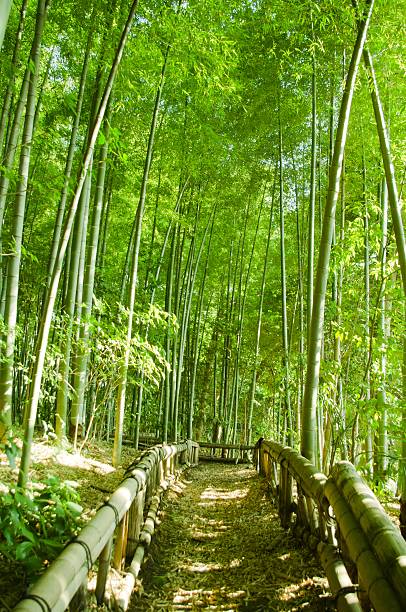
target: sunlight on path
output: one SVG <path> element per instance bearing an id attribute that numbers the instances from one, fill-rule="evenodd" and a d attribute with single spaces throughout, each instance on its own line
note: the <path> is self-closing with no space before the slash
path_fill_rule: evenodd
<path id="1" fill-rule="evenodd" d="M 267 498 L 265 486 L 254 470 L 239 466 L 204 464 L 192 471 L 172 490 L 163 510 L 156 538 L 150 550 L 150 556 L 140 575 L 142 582 L 140 593 L 134 595 L 131 610 L 242 610 L 249 611 L 272 610 L 301 610 L 318 611 L 330 609 L 326 595 L 328 586 L 321 569 L 307 551 L 301 547 L 280 527 L 276 511 Z"/>

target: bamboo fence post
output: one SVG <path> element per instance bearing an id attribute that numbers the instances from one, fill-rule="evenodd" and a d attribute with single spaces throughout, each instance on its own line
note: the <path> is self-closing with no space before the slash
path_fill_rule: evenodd
<path id="1" fill-rule="evenodd" d="M 143 521 L 143 515 L 145 499 L 145 489 L 141 489 L 138 493 L 133 502 L 129 511 L 127 544 L 126 551 L 126 559 L 132 558 L 136 549 Z"/>
<path id="2" fill-rule="evenodd" d="M 145 498 L 144 507 L 148 507 L 150 502 L 151 496 L 151 472 L 149 468 L 147 472 L 146 470 L 146 479 L 145 494 Z"/>
<path id="3" fill-rule="evenodd" d="M 127 542 L 128 524 L 128 512 L 126 512 L 119 524 L 117 530 L 117 534 L 114 548 L 113 559 L 113 567 L 120 571 L 122 568 L 125 556 L 125 551 Z"/>
<path id="4" fill-rule="evenodd" d="M 336 602 L 339 612 L 363 612 L 356 592 L 356 588 L 352 583 L 343 562 L 337 552 L 337 549 L 331 545 L 321 542 L 318 544 L 318 550 L 321 562 L 326 573 L 331 590 Z"/>
<path id="5" fill-rule="evenodd" d="M 268 453 L 267 455 L 268 459 L 269 473 L 269 481 L 271 485 L 272 492 L 275 498 L 278 494 L 279 483 L 278 472 L 278 466 L 277 462 L 274 461 Z"/>
<path id="6" fill-rule="evenodd" d="M 280 464 L 280 478 L 279 501 L 279 513 L 281 520 L 282 527 L 286 529 L 290 527 L 292 512 L 292 478 L 287 465 Z"/>
<path id="7" fill-rule="evenodd" d="M 303 534 L 304 530 L 308 531 L 310 529 L 309 524 L 308 514 L 307 507 L 303 490 L 301 485 L 297 481 L 297 519 L 296 521 L 297 527 L 301 529 Z"/>
<path id="8" fill-rule="evenodd" d="M 171 470 L 171 458 L 169 454 L 165 459 L 165 480 L 167 480 L 170 478 Z"/>
<path id="9" fill-rule="evenodd" d="M 318 523 L 316 513 L 315 505 L 313 500 L 311 496 L 307 495 L 305 497 L 309 520 L 309 524 L 311 533 L 315 534 L 318 530 Z"/>
<path id="10" fill-rule="evenodd" d="M 163 459 L 161 459 L 158 464 L 158 480 L 160 483 L 164 481 L 165 478 L 164 469 Z"/>
<path id="11" fill-rule="evenodd" d="M 156 460 L 153 465 L 152 469 L 151 470 L 151 499 L 155 494 L 156 490 L 160 483 L 159 482 L 159 462 L 160 461 Z"/>
<path id="12" fill-rule="evenodd" d="M 96 585 L 95 590 L 95 594 L 96 600 L 98 605 L 103 605 L 104 599 L 107 578 L 110 567 L 111 551 L 112 551 L 113 539 L 114 538 L 110 537 L 103 549 L 99 557 L 99 562 Z"/>
<path id="13" fill-rule="evenodd" d="M 84 612 L 88 609 L 87 602 L 88 589 L 87 588 L 87 575 L 86 578 L 79 587 L 72 599 L 69 605 L 69 612 Z"/>

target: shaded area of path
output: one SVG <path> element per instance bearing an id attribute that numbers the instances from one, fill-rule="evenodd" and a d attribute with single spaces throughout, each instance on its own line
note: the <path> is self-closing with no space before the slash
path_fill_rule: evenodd
<path id="1" fill-rule="evenodd" d="M 159 526 L 147 560 L 140 574 L 141 582 L 139 593 L 134 594 L 130 610 L 242 610 L 248 611 L 273 610 L 306 610 L 317 611 L 334 609 L 326 596 L 328 585 L 321 568 L 310 553 L 281 528 L 276 510 L 269 500 L 264 482 L 253 469 L 240 466 L 201 464 L 199 468 L 190 470 L 184 479 L 172 489 L 165 501 Z"/>

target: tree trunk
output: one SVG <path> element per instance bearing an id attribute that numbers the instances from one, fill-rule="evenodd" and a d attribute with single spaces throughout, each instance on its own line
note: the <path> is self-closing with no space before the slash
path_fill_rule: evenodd
<path id="1" fill-rule="evenodd" d="M 45 356 L 54 308 L 57 295 L 63 260 L 72 229 L 81 193 L 90 165 L 96 140 L 98 136 L 113 85 L 137 7 L 139 0 L 133 0 L 116 52 L 87 145 L 72 202 L 66 218 L 58 251 L 52 273 L 52 277 L 46 295 L 36 346 L 34 363 L 29 390 L 29 394 L 25 416 L 25 433 L 18 481 L 20 486 L 26 486 L 31 456 L 31 448 L 38 406 Z"/>
<path id="2" fill-rule="evenodd" d="M 325 298 L 326 294 L 334 219 L 339 190 L 343 158 L 353 95 L 359 65 L 373 8 L 373 0 L 368 3 L 368 10 L 367 14 L 360 24 L 356 41 L 351 60 L 341 105 L 334 148 L 333 158 L 329 175 L 328 193 L 325 207 L 314 295 L 307 370 L 304 399 L 301 444 L 301 451 L 304 456 L 313 462 L 315 458 L 316 424 L 316 414 L 320 367 L 320 359 L 323 329 Z"/>
<path id="3" fill-rule="evenodd" d="M 28 87 L 26 111 L 22 139 L 19 167 L 19 177 L 16 190 L 11 237 L 13 253 L 8 262 L 7 273 L 7 284 L 4 321 L 6 326 L 4 359 L 0 367 L 0 403 L 1 409 L 0 440 L 11 423 L 11 419 L 14 360 L 16 334 L 17 314 L 22 243 L 31 153 L 38 78 L 40 66 L 41 40 L 46 18 L 47 0 L 39 0 L 37 8 L 35 31 L 31 57 L 32 69 Z"/>

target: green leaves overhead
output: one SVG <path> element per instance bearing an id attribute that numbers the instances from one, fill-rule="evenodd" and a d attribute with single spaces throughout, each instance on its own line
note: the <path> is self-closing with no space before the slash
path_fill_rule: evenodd
<path id="1" fill-rule="evenodd" d="M 308 213 L 312 134 L 315 127 L 315 256 L 318 250 L 338 111 L 356 33 L 356 16 L 351 2 L 328 0 L 203 0 L 176 1 L 141 0 L 138 7 L 109 103 L 108 117 L 100 129 L 81 202 L 81 221 L 75 222 L 56 297 L 39 416 L 52 423 L 62 370 L 65 365 L 67 420 L 78 396 L 78 371 L 82 372 L 81 416 L 86 433 L 108 436 L 115 425 L 112 415 L 120 363 L 126 348 L 125 329 L 128 318 L 128 263 L 134 255 L 137 204 L 143 199 L 133 330 L 131 335 L 128 386 L 124 410 L 125 434 L 134 435 L 137 426 L 163 431 L 164 413 L 168 406 L 169 430 L 184 435 L 197 417 L 202 437 L 209 436 L 216 419 L 224 424 L 224 437 L 229 439 L 263 427 L 282 435 L 285 426 L 280 410 L 283 382 L 282 353 L 289 352 L 290 369 L 284 380 L 290 389 L 294 424 L 300 421 L 307 331 Z M 42 49 L 22 239 L 15 365 L 12 384 L 14 417 L 21 421 L 49 274 L 52 237 L 57 235 L 76 189 L 76 181 L 130 2 L 51 2 L 41 42 Z M 393 400 L 393 420 L 398 428 L 402 323 L 397 254 L 389 221 L 385 274 L 382 267 L 381 199 L 378 195 L 382 178 L 381 155 L 370 100 L 370 85 L 363 70 L 359 70 L 345 154 L 345 167 L 329 276 L 321 378 L 320 420 L 327 428 L 345 408 L 349 427 L 376 396 L 382 379 L 381 289 L 390 305 L 391 333 L 387 340 L 387 396 Z M 0 85 L 4 100 L 1 156 L 2 226 L 0 313 L 4 311 L 10 254 L 14 253 L 12 228 L 19 171 L 21 128 L 27 103 L 19 94 L 35 30 L 35 3 L 30 3 L 17 56 L 13 61 L 19 17 L 15 2 L 6 33 Z M 368 38 L 388 124 L 396 176 L 404 172 L 404 29 L 405 0 L 393 11 L 388 0 L 377 0 Z M 280 303 L 279 196 L 285 223 L 287 349 L 282 350 Z M 278 117 L 284 134 L 281 164 L 284 186 L 278 187 Z M 13 145 L 14 161 L 6 152 L 14 120 L 21 123 Z M 72 346 L 70 367 L 61 348 L 65 342 Z M 156 119 L 153 147 L 150 141 L 152 119 Z M 154 110 L 158 86 L 162 89 L 158 108 Z M 30 548 L 24 543 L 17 554 L 25 556 Z M 366 422 L 360 424 L 360 441 L 368 427 Z M 312 91 L 317 115 L 312 122 Z M 252 424 L 247 422 L 252 397 Z M 166 55 L 165 79 L 161 78 Z"/>

